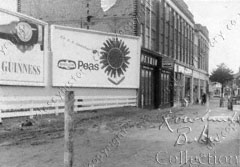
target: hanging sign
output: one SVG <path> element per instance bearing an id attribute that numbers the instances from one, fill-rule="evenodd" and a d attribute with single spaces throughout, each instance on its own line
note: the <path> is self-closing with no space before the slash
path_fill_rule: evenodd
<path id="1" fill-rule="evenodd" d="M 172 70 L 174 69 L 174 62 L 171 60 L 167 58 L 163 57 L 162 60 L 162 68 L 164 68 Z"/>

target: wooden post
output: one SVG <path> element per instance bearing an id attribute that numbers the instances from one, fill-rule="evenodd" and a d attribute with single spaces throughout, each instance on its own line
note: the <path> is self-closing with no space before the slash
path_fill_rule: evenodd
<path id="1" fill-rule="evenodd" d="M 74 92 L 72 91 L 66 91 L 65 96 L 65 105 L 64 122 L 64 167 L 72 167 L 73 165 L 73 126 L 74 128 L 73 121 L 74 103 Z"/>

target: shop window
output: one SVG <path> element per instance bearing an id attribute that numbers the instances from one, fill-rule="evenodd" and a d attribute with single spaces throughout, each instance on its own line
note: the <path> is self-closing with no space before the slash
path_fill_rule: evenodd
<path id="1" fill-rule="evenodd" d="M 146 48 L 150 48 L 150 29 L 147 25 L 145 28 L 145 46 Z"/>
<path id="2" fill-rule="evenodd" d="M 187 98 L 190 102 L 191 98 L 190 100 L 191 94 L 191 78 L 186 77 L 185 80 L 185 98 Z"/>
<path id="3" fill-rule="evenodd" d="M 154 72 L 153 67 L 151 67 L 143 66 L 141 69 L 141 96 L 142 106 L 145 107 L 153 107 L 154 105 L 154 98 L 155 94 L 154 87 Z"/>

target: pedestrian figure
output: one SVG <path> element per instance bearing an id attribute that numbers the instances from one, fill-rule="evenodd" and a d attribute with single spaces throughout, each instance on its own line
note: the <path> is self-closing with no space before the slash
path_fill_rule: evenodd
<path id="1" fill-rule="evenodd" d="M 203 93 L 202 98 L 202 104 L 203 106 L 206 102 L 206 93 Z"/>
<path id="2" fill-rule="evenodd" d="M 196 104 L 199 104 L 199 99 L 197 97 L 196 102 Z"/>
<path id="3" fill-rule="evenodd" d="M 229 110 L 233 110 L 233 101 L 232 96 L 229 96 L 228 99 L 228 108 Z"/>

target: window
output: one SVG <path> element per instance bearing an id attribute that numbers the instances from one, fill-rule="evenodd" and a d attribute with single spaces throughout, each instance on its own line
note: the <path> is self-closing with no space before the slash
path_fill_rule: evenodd
<path id="1" fill-rule="evenodd" d="M 145 47 L 150 49 L 150 29 L 147 25 L 145 28 Z"/>
<path id="2" fill-rule="evenodd" d="M 151 39 L 152 40 L 151 43 L 151 49 L 155 51 L 156 51 L 156 31 L 154 30 L 152 30 Z"/>
<path id="3" fill-rule="evenodd" d="M 177 13 L 174 12 L 174 29 L 178 29 L 177 28 L 178 21 L 177 23 L 178 20 L 177 17 Z"/>
<path id="4" fill-rule="evenodd" d="M 170 21 L 170 8 L 168 4 L 166 4 L 165 13 L 165 18 L 166 22 Z"/>

